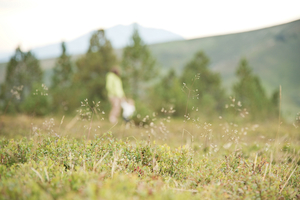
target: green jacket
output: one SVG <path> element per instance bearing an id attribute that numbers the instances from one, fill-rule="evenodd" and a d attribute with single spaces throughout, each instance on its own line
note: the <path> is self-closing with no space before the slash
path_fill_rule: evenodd
<path id="1" fill-rule="evenodd" d="M 116 97 L 121 98 L 125 97 L 125 94 L 123 90 L 122 82 L 120 78 L 120 77 L 115 74 L 111 72 L 109 72 L 106 76 L 106 88 L 108 93 L 108 97 Z"/>

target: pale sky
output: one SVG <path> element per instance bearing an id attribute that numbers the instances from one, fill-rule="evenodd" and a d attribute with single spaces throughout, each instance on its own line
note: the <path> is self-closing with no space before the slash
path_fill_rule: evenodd
<path id="1" fill-rule="evenodd" d="M 135 22 L 146 27 L 157 28 L 167 30 L 180 35 L 187 39 L 223 34 L 252 30 L 284 23 L 300 19 L 300 0 L 187 0 L 153 0 L 149 1 L 139 0 L 83 0 L 79 1 L 75 0 L 0 0 L 0 52 L 12 51 L 19 45 L 26 51 L 36 47 L 59 42 L 63 40 L 68 41 L 77 38 L 90 31 L 102 28 L 109 28 L 120 24 L 127 25 Z"/>

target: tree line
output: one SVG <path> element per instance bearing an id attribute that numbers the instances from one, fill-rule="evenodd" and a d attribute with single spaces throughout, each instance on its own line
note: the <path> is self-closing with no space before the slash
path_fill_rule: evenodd
<path id="1" fill-rule="evenodd" d="M 187 118 L 194 116 L 202 115 L 207 117 L 224 115 L 224 113 L 238 113 L 242 116 L 249 113 L 250 119 L 263 119 L 278 116 L 279 91 L 274 91 L 271 97 L 267 96 L 258 76 L 254 74 L 246 59 L 242 58 L 236 69 L 236 76 L 238 80 L 232 87 L 232 92 L 230 100 L 223 87 L 220 74 L 209 69 L 209 57 L 202 51 L 197 52 L 191 60 L 185 65 L 182 74 L 177 74 L 173 68 L 166 75 L 161 75 L 160 68 L 156 60 L 140 36 L 136 29 L 132 36 L 129 45 L 123 49 L 122 57 L 119 61 L 110 42 L 106 37 L 104 30 L 98 30 L 91 36 L 88 51 L 74 62 L 70 61 L 72 56 L 67 53 L 65 42 L 61 44 L 62 53 L 56 60 L 51 79 L 51 85 L 47 86 L 43 83 L 43 73 L 38 59 L 30 52 L 24 52 L 18 47 L 7 65 L 5 81 L 0 88 L 0 106 L 2 114 L 15 113 L 23 113 L 41 116 L 51 113 L 63 114 L 73 114 L 80 106 L 80 102 L 86 99 L 91 102 L 101 102 L 101 107 L 104 111 L 108 111 L 110 106 L 108 102 L 105 87 L 105 80 L 107 72 L 114 66 L 120 66 L 121 70 L 124 89 L 127 97 L 135 100 L 138 113 L 144 115 L 153 113 L 164 114 L 166 110 L 176 116 L 183 116 Z"/>

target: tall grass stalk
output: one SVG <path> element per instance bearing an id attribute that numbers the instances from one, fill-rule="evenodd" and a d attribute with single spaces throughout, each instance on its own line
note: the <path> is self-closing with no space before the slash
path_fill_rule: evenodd
<path id="1" fill-rule="evenodd" d="M 279 141 L 278 142 L 279 138 L 279 134 L 281 123 L 281 84 L 279 87 L 279 104 L 278 119 L 278 127 L 276 137 L 276 139 L 275 150 L 277 154 L 278 149 L 279 148 L 277 148 L 279 144 L 278 145 Z"/>
<path id="2" fill-rule="evenodd" d="M 297 168 L 299 166 L 296 166 L 292 172 L 287 180 L 281 189 L 279 193 L 281 193 L 283 189 L 284 189 L 288 182 L 291 177 Z"/>

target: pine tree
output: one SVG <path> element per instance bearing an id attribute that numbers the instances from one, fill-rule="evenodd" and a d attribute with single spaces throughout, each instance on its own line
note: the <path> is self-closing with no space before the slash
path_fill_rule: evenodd
<path id="1" fill-rule="evenodd" d="M 156 60 L 152 56 L 147 45 L 145 45 L 140 36 L 137 29 L 135 29 L 131 39 L 131 44 L 125 47 L 123 51 L 123 57 L 122 61 L 123 73 L 124 85 L 126 93 L 133 97 L 135 99 L 145 97 L 146 91 L 148 87 L 157 75 L 158 73 L 158 69 L 156 64 Z"/>
<path id="2" fill-rule="evenodd" d="M 73 69 L 72 65 L 71 58 L 67 53 L 66 51 L 66 47 L 64 42 L 62 42 L 61 46 L 62 50 L 62 54 L 61 55 L 56 61 L 55 65 L 53 69 L 52 81 L 52 85 L 51 88 L 58 88 L 56 87 L 64 88 L 69 87 L 71 84 L 73 73 Z"/>
<path id="3" fill-rule="evenodd" d="M 14 110 L 20 111 L 20 104 L 25 100 L 28 95 L 32 93 L 33 85 L 36 83 L 42 83 L 43 73 L 41 69 L 39 62 L 31 52 L 24 52 L 18 47 L 7 65 L 6 75 L 5 77 L 5 81 L 1 87 L 1 97 L 4 101 L 3 103 L 5 108 L 7 108 L 10 101 L 14 106 Z"/>
<path id="4" fill-rule="evenodd" d="M 208 67 L 209 63 L 209 59 L 204 52 L 200 51 L 195 54 L 195 55 L 191 61 L 184 67 L 184 70 L 180 80 L 184 85 L 184 90 L 188 99 L 187 100 L 187 107 L 189 111 L 193 107 L 198 107 L 202 113 L 212 113 L 216 111 L 221 112 L 223 108 L 225 98 L 224 97 L 224 91 L 221 87 L 221 78 L 219 74 L 210 70 Z"/>
<path id="5" fill-rule="evenodd" d="M 68 107 L 69 101 L 72 97 L 71 90 L 70 90 L 72 86 L 73 68 L 71 60 L 71 57 L 67 54 L 66 47 L 64 42 L 62 42 L 61 46 L 62 50 L 62 54 L 61 55 L 56 61 L 53 71 L 51 88 L 50 88 L 52 96 L 52 103 L 54 110 L 56 110 L 60 108 L 63 108 L 63 110 L 68 110 Z"/>
<path id="6" fill-rule="evenodd" d="M 91 36 L 89 49 L 85 55 L 77 60 L 76 64 L 77 68 L 77 71 L 75 75 L 73 81 L 77 86 L 81 92 L 81 97 L 87 95 L 83 98 L 88 98 L 88 99 L 97 101 L 99 100 L 103 100 L 107 99 L 105 86 L 106 76 L 107 73 L 117 62 L 116 56 L 109 40 L 106 38 L 104 30 L 98 30 Z"/>
<path id="7" fill-rule="evenodd" d="M 271 101 L 268 99 L 264 89 L 258 76 L 254 75 L 246 59 L 242 59 L 236 71 L 236 75 L 240 81 L 233 85 L 233 91 L 236 99 L 241 101 L 242 105 L 248 109 L 250 114 L 253 119 L 259 118 L 260 119 L 264 118 L 270 113 L 271 105 Z M 274 105 L 277 104 L 278 94 L 274 93 L 273 102 L 274 100 Z"/>
<path id="8" fill-rule="evenodd" d="M 161 108 L 168 109 L 168 110 L 171 108 L 175 111 L 174 116 L 183 116 L 185 111 L 186 97 L 184 93 L 181 88 L 182 88 L 181 84 L 178 78 L 174 69 L 171 69 L 166 76 L 165 76 L 156 84 L 154 86 L 151 91 L 151 99 L 155 99 L 155 104 L 150 105 L 154 108 L 153 109 L 158 113 L 161 113 Z"/>

